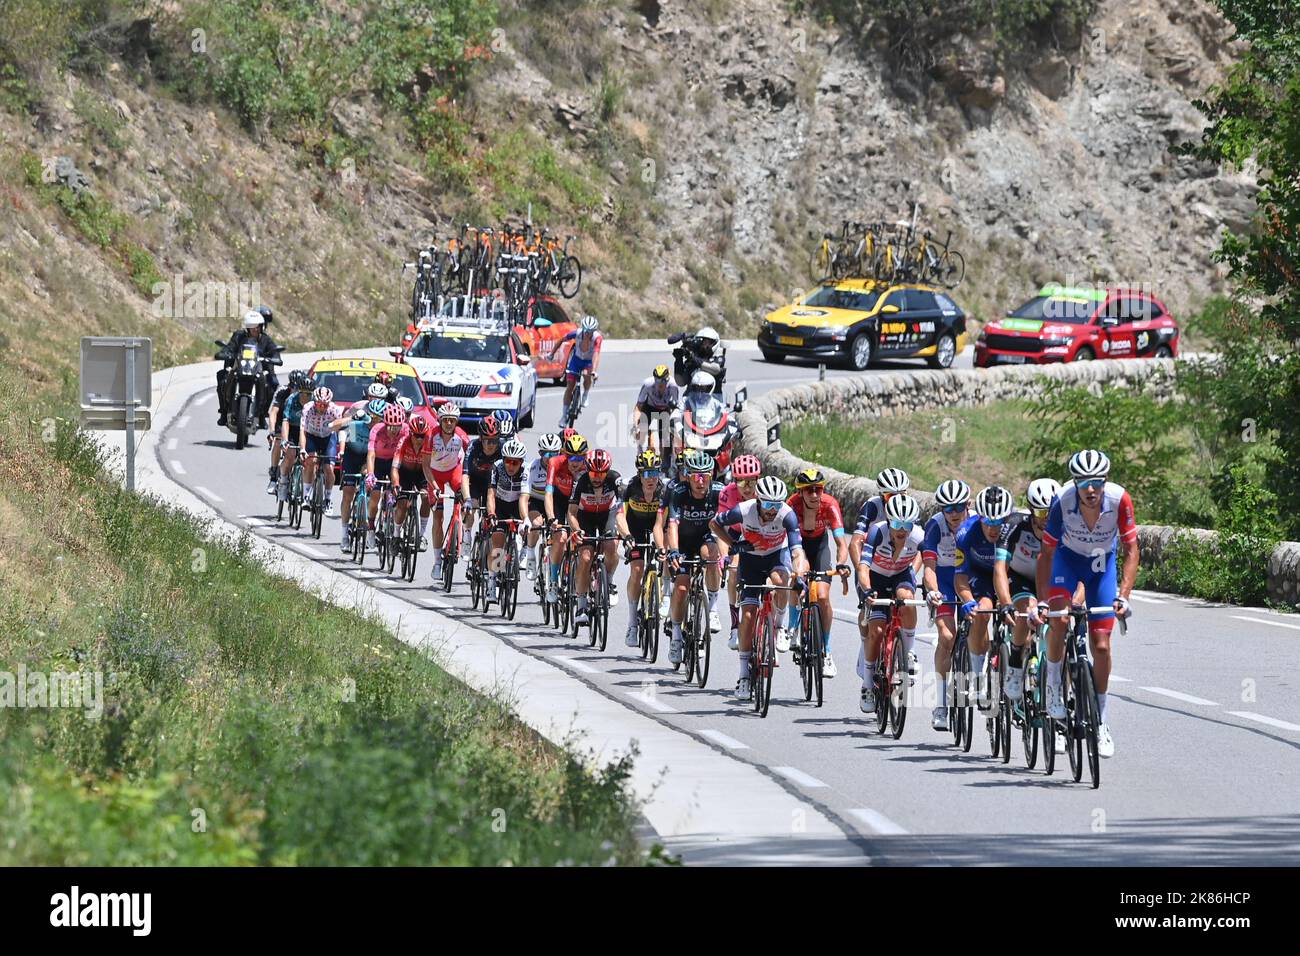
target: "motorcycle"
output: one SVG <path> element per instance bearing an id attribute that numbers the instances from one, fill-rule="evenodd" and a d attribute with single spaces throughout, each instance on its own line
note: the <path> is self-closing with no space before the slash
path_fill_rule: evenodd
<path id="1" fill-rule="evenodd" d="M 283 347 L 276 346 L 267 351 L 261 343 L 252 340 L 246 341 L 240 346 L 238 355 L 230 359 L 226 352 L 228 344 L 217 339 L 216 343 L 222 351 L 218 353 L 217 358 L 227 358 L 230 362 L 225 380 L 227 392 L 227 427 L 235 436 L 235 448 L 241 449 L 247 446 L 250 435 L 258 430 L 259 411 L 265 404 L 269 368 L 283 364 L 279 355 Z"/>
<path id="2" fill-rule="evenodd" d="M 674 418 L 675 434 L 674 477 L 680 477 L 682 456 L 688 451 L 695 449 L 704 451 L 713 457 L 715 462 L 715 479 L 724 482 L 730 481 L 730 465 L 734 444 L 740 432 L 734 415 L 738 408 L 728 408 L 718 393 L 692 393 L 687 396 Z M 744 401 L 738 393 L 739 402 Z"/>

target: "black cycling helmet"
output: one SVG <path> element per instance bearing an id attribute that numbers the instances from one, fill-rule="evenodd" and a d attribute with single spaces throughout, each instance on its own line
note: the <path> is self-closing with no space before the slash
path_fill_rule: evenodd
<path id="1" fill-rule="evenodd" d="M 262 315 L 265 322 L 268 325 L 272 323 L 274 318 L 272 310 L 268 306 L 262 305 L 257 308 L 257 311 Z"/>
<path id="2" fill-rule="evenodd" d="M 289 388 L 296 390 L 302 390 L 308 388 L 310 384 L 310 380 L 306 371 L 302 370 L 295 370 L 289 374 Z"/>

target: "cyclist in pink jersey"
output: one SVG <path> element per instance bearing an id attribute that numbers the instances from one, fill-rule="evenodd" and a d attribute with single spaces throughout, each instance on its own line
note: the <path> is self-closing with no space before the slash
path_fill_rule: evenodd
<path id="1" fill-rule="evenodd" d="M 392 460 L 403 437 L 406 415 L 400 406 L 391 403 L 385 410 L 383 425 L 372 429 L 370 433 L 366 465 L 366 486 L 368 491 L 373 491 L 378 481 L 391 479 Z M 367 548 L 375 548 L 375 524 L 381 496 L 373 493 L 369 499 Z"/>

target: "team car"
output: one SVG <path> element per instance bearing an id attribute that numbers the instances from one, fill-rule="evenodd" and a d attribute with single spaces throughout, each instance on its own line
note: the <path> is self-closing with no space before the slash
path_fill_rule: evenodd
<path id="1" fill-rule="evenodd" d="M 531 365 L 531 356 L 509 321 L 504 307 L 492 302 L 477 315 L 457 315 L 457 307 L 461 300 L 451 300 L 438 316 L 418 322 L 415 335 L 403 346 L 390 350 L 394 358 L 415 370 L 431 402 L 452 399 L 461 408 L 461 425 L 474 425 L 497 410 L 508 410 L 522 429 L 533 425 L 536 403 L 537 373 Z"/>
<path id="2" fill-rule="evenodd" d="M 328 386 L 334 394 L 334 401 L 341 404 L 350 404 L 366 398 L 366 389 L 378 373 L 388 371 L 393 377 L 393 386 L 397 388 L 399 395 L 410 399 L 414 408 L 428 408 L 429 401 L 418 377 L 412 367 L 388 360 L 364 358 L 322 358 L 314 362 L 309 371 L 313 387 Z"/>
<path id="3" fill-rule="evenodd" d="M 552 380 L 557 384 L 563 384 L 569 354 L 573 346 L 573 341 L 561 343 L 565 335 L 578 329 L 559 301 L 550 296 L 543 295 L 530 299 L 523 317 L 514 324 L 514 331 L 522 345 L 522 350 L 531 356 L 531 364 L 539 380 Z M 403 337 L 403 347 L 408 347 L 419 333 L 417 323 L 409 322 Z"/>
<path id="4" fill-rule="evenodd" d="M 966 315 L 946 291 L 927 285 L 853 278 L 825 281 L 805 297 L 766 316 L 757 340 L 765 361 L 779 362 L 790 356 L 840 363 L 864 371 L 877 358 L 925 358 L 932 367 L 948 368 L 966 345 Z"/>
<path id="5" fill-rule="evenodd" d="M 1102 289 L 1067 287 L 1049 284 L 1005 318 L 988 324 L 976 340 L 974 364 L 979 367 L 1008 364 L 1063 362 L 1109 358 L 1164 358 L 1177 356 L 1180 345 L 1180 326 L 1161 301 L 1146 291 L 1117 288 Z"/>

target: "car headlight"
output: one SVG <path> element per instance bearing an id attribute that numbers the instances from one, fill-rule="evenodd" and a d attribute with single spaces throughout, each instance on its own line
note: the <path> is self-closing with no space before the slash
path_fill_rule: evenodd
<path id="1" fill-rule="evenodd" d="M 844 329 L 824 328 L 816 331 L 815 336 L 825 338 L 835 341 L 844 341 L 848 335 Z"/>
<path id="2" fill-rule="evenodd" d="M 1045 347 L 1062 347 L 1070 345 L 1073 339 L 1066 337 L 1051 337 L 1041 339 L 1041 344 Z"/>
<path id="3" fill-rule="evenodd" d="M 513 392 L 513 382 L 501 382 L 499 383 L 490 383 L 486 385 L 481 389 L 479 397 L 484 398 L 508 396 Z"/>

